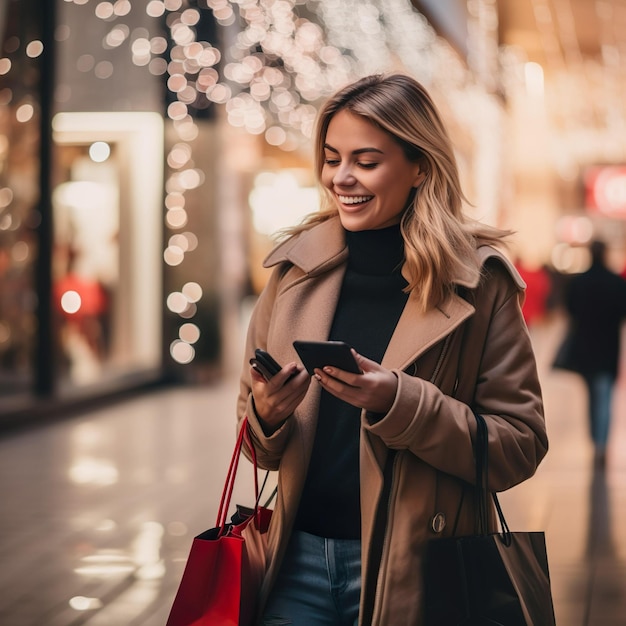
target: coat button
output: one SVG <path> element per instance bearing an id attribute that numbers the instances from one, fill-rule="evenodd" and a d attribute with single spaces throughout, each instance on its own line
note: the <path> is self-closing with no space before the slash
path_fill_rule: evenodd
<path id="1" fill-rule="evenodd" d="M 446 519 L 444 513 L 439 512 L 433 516 L 431 522 L 431 526 L 432 530 L 436 533 L 441 533 L 444 529 L 446 525 Z"/>

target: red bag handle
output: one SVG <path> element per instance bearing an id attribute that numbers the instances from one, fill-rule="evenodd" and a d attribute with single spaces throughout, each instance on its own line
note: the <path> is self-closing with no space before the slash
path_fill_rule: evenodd
<path id="1" fill-rule="evenodd" d="M 235 482 L 240 457 L 244 441 L 249 448 L 252 459 L 254 474 L 255 496 L 255 504 L 254 511 L 256 516 L 258 508 L 259 495 L 256 452 L 250 436 L 247 417 L 244 417 L 236 442 L 223 490 L 218 512 L 215 526 L 220 529 L 218 536 L 222 536 L 225 530 L 227 517 Z"/>

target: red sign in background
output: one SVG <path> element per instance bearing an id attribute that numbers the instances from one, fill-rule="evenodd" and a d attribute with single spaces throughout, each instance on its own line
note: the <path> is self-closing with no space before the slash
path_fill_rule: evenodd
<path id="1" fill-rule="evenodd" d="M 592 211 L 596 211 L 614 218 L 626 219 L 626 166 L 596 166 L 588 169 L 585 174 L 586 207 Z"/>

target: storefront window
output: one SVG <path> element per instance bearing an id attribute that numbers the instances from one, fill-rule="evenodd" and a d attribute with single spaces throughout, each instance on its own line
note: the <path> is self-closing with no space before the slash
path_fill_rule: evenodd
<path id="1" fill-rule="evenodd" d="M 40 36 L 41 24 L 33 7 L 35 3 L 10 1 L 0 5 L 0 397 L 20 395 L 31 391 L 35 375 L 35 341 L 37 326 L 34 312 L 36 307 L 35 282 L 37 207 L 39 183 L 39 152 L 40 146 L 39 121 L 39 57 L 42 51 Z M 25 20 L 30 11 L 32 18 Z"/>
<path id="2" fill-rule="evenodd" d="M 100 113 L 59 113 L 53 121 L 56 162 L 56 178 L 52 196 L 54 232 L 53 261 L 53 317 L 56 326 L 59 348 L 57 373 L 60 393 L 81 386 L 104 382 L 139 371 L 159 367 L 161 356 L 161 285 L 163 133 L 163 119 L 155 113 Z"/>

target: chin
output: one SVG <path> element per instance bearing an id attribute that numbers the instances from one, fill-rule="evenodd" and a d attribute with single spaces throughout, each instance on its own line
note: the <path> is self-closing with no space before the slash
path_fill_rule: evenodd
<path id="1" fill-rule="evenodd" d="M 400 222 L 400 219 L 392 221 L 387 221 L 383 223 L 373 220 L 353 217 L 340 214 L 340 220 L 344 229 L 353 232 L 379 230 L 390 227 Z"/>
<path id="2" fill-rule="evenodd" d="M 346 218 L 346 217 L 340 215 L 340 220 L 342 225 L 345 230 L 353 232 L 357 232 L 365 230 L 370 230 L 374 228 L 364 221 L 363 220 Z"/>

